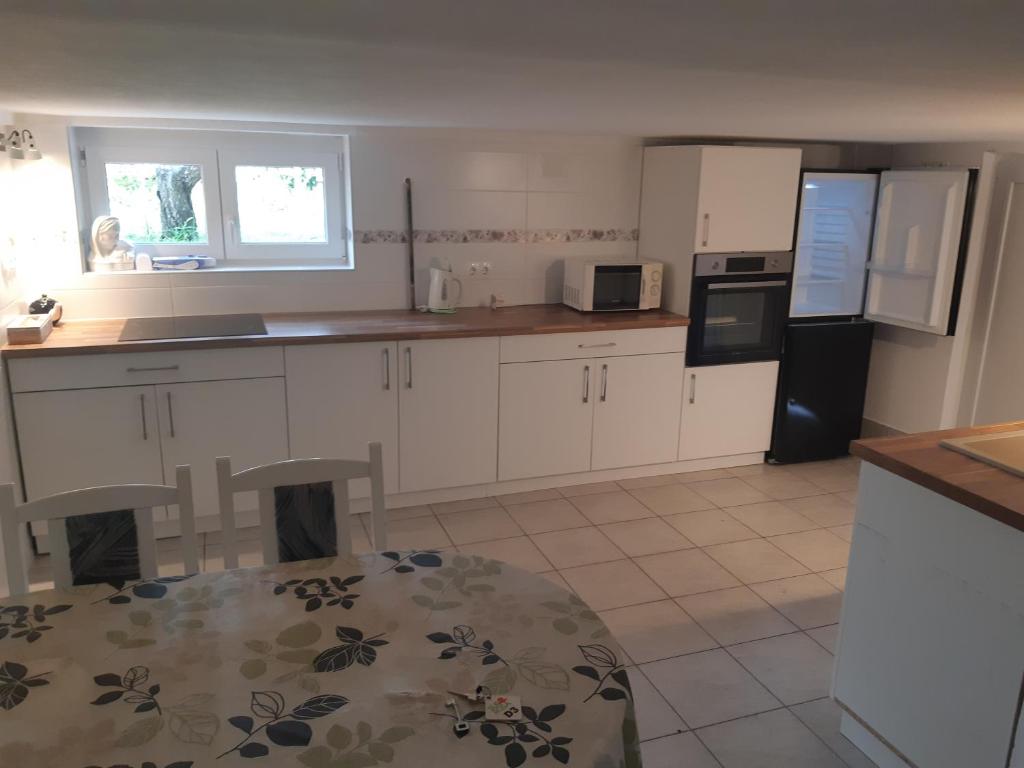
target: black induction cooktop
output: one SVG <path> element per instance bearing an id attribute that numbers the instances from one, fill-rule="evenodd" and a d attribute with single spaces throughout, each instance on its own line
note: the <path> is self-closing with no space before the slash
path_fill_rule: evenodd
<path id="1" fill-rule="evenodd" d="M 137 318 L 126 319 L 119 338 L 120 342 L 171 339 L 265 335 L 267 331 L 263 318 L 258 314 L 227 314 L 219 315 Z"/>

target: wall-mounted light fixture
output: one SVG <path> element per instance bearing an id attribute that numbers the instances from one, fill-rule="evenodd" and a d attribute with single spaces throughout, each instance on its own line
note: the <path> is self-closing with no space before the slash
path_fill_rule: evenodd
<path id="1" fill-rule="evenodd" d="M 6 135 L 0 129 L 0 152 L 5 152 L 11 159 L 23 159 L 36 160 L 41 159 L 42 153 L 36 146 L 31 131 L 24 129 L 20 131 L 16 129 Z"/>

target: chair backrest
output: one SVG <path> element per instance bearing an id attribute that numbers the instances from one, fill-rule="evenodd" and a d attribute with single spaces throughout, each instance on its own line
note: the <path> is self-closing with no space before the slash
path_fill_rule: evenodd
<path id="1" fill-rule="evenodd" d="M 281 559 L 278 514 L 277 491 L 281 489 L 329 484 L 333 503 L 336 553 L 341 557 L 352 554 L 348 481 L 360 478 L 369 478 L 371 490 L 371 515 L 373 546 L 378 550 L 386 547 L 386 525 L 383 476 L 382 448 L 380 442 L 370 442 L 369 447 L 369 461 L 325 458 L 295 459 L 276 462 L 233 473 L 229 456 L 218 458 L 216 462 L 225 568 L 238 568 L 238 553 L 234 499 L 236 493 L 257 491 L 264 564 L 277 564 Z"/>
<path id="2" fill-rule="evenodd" d="M 68 533 L 67 520 L 102 514 L 111 527 L 119 522 L 118 512 L 132 511 L 137 548 L 138 572 L 142 579 L 157 577 L 157 564 L 152 507 L 178 505 L 184 566 L 187 573 L 198 572 L 198 560 L 190 467 L 180 465 L 176 470 L 176 486 L 137 484 L 103 486 L 71 491 L 53 495 L 20 505 L 16 503 L 14 483 L 0 486 L 0 527 L 2 531 L 7 568 L 12 595 L 28 592 L 27 570 L 24 563 L 19 533 L 21 525 L 37 521 L 47 521 L 54 584 L 58 589 L 67 589 L 75 583 Z M 95 544 L 95 539 L 83 542 L 86 546 Z"/>

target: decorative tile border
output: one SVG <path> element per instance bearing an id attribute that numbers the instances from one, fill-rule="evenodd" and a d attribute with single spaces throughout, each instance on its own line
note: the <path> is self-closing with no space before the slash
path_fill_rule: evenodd
<path id="1" fill-rule="evenodd" d="M 552 229 L 530 230 L 515 229 L 509 230 L 478 229 L 462 230 L 413 230 L 414 243 L 479 244 L 489 243 L 508 244 L 541 243 L 614 242 L 634 242 L 638 240 L 638 229 L 611 228 L 607 229 Z M 407 242 L 407 233 L 403 230 L 354 230 L 354 241 L 360 244 L 399 244 Z"/>

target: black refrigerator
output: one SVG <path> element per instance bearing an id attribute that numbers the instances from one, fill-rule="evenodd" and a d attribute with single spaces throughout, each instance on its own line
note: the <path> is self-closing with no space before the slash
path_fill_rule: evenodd
<path id="1" fill-rule="evenodd" d="M 789 319 L 785 328 L 778 384 L 772 441 L 767 460 L 779 464 L 834 458 L 848 454 L 849 443 L 860 436 L 874 324 L 862 318 L 868 261 L 872 242 L 878 175 L 874 173 L 819 172 L 807 171 L 802 174 Z"/>
<path id="2" fill-rule="evenodd" d="M 853 318 L 845 320 L 791 321 L 786 327 L 781 361 L 771 448 L 767 459 L 775 463 L 790 463 L 827 459 L 846 455 L 851 441 L 860 437 L 874 324 L 862 318 Z"/>

